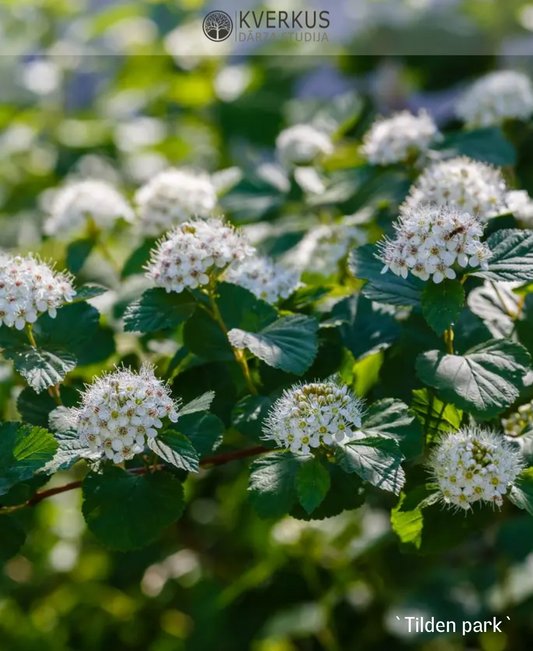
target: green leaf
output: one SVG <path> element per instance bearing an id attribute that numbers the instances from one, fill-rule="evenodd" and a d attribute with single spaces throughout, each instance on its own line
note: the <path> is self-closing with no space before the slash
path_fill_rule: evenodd
<path id="1" fill-rule="evenodd" d="M 528 282 L 533 280 L 533 230 L 505 229 L 496 232 L 489 236 L 487 243 L 493 255 L 488 259 L 488 269 L 475 271 L 472 275 L 498 281 L 517 281 Z"/>
<path id="2" fill-rule="evenodd" d="M 263 518 L 283 516 L 288 513 L 297 500 L 296 479 L 298 468 L 309 458 L 304 456 L 296 456 L 289 452 L 268 454 L 252 463 L 249 489 L 251 502 L 258 515 Z"/>
<path id="3" fill-rule="evenodd" d="M 257 332 L 276 320 L 277 316 L 277 310 L 271 305 L 262 300 L 258 299 L 254 294 L 242 287 L 229 283 L 218 284 L 216 302 L 225 325 L 227 329 L 238 328 L 252 332 Z"/>
<path id="4" fill-rule="evenodd" d="M 387 438 L 371 437 L 352 441 L 342 447 L 338 446 L 336 455 L 339 464 L 345 472 L 353 472 L 376 487 L 399 494 L 405 482 L 405 475 L 401 463 L 404 457 L 396 441 Z"/>
<path id="5" fill-rule="evenodd" d="M 94 247 L 95 243 L 94 238 L 87 238 L 74 241 L 68 245 L 66 255 L 66 266 L 73 274 L 77 274 L 81 270 Z"/>
<path id="6" fill-rule="evenodd" d="M 146 333 L 175 328 L 188 319 L 193 313 L 197 305 L 196 301 L 190 292 L 184 291 L 178 294 L 173 292 L 168 293 L 162 288 L 147 289 L 140 299 L 128 307 L 124 315 L 124 329 L 128 332 L 141 332 Z"/>
<path id="7" fill-rule="evenodd" d="M 318 345 L 317 334 L 318 324 L 315 318 L 300 315 L 292 315 L 279 319 L 256 334 L 238 329 L 229 330 L 228 337 L 230 342 L 235 348 L 242 349 L 247 348 L 255 355 L 269 365 L 289 373 L 301 375 L 310 367 L 318 351 Z"/>
<path id="8" fill-rule="evenodd" d="M 328 492 L 324 499 L 316 509 L 310 514 L 298 503 L 293 506 L 290 512 L 291 517 L 303 520 L 319 520 L 336 516 L 346 510 L 352 510 L 360 508 L 365 503 L 365 490 L 363 481 L 358 475 L 345 473 L 337 464 L 331 463 L 327 463 L 326 469 L 330 477 L 330 487 Z"/>
<path id="9" fill-rule="evenodd" d="M 199 468 L 199 461 L 198 454 L 189 440 L 184 434 L 171 429 L 167 429 L 153 438 L 147 438 L 147 446 L 162 459 L 168 463 L 180 469 L 190 472 L 198 472 Z"/>
<path id="10" fill-rule="evenodd" d="M 269 397 L 263 396 L 247 396 L 238 402 L 234 407 L 232 411 L 232 424 L 235 429 L 244 435 L 249 437 L 257 441 L 262 441 L 262 433 L 263 423 L 272 405 L 272 401 Z"/>
<path id="11" fill-rule="evenodd" d="M 58 445 L 51 433 L 44 429 L 14 422 L 9 422 L 0 424 L 0 495 L 4 494 L 15 484 L 30 479 L 54 457 Z"/>
<path id="12" fill-rule="evenodd" d="M 76 289 L 76 294 L 71 302 L 66 304 L 67 305 L 76 303 L 86 301 L 104 294 L 111 290 L 107 288 L 99 285 L 93 284 L 85 284 L 80 287 Z"/>
<path id="13" fill-rule="evenodd" d="M 10 558 L 14 556 L 19 552 L 25 541 L 26 535 L 22 527 L 14 517 L 7 515 L 0 515 L 0 563 L 4 563 Z"/>
<path id="14" fill-rule="evenodd" d="M 197 412 L 210 410 L 209 409 L 215 396 L 215 391 L 208 391 L 197 398 L 180 407 L 179 412 L 179 417 L 184 416 L 188 414 L 192 414 Z"/>
<path id="15" fill-rule="evenodd" d="M 430 326 L 438 335 L 442 335 L 456 320 L 464 303 L 465 295 L 463 285 L 457 280 L 452 280 L 446 279 L 438 284 L 433 282 L 427 283 L 425 288 L 422 293 L 422 313 L 427 322 Z"/>
<path id="16" fill-rule="evenodd" d="M 296 488 L 298 499 L 300 503 L 307 513 L 312 513 L 324 500 L 330 488 L 331 483 L 329 471 L 323 465 L 320 459 L 312 457 L 298 468 L 296 478 Z"/>
<path id="17" fill-rule="evenodd" d="M 393 531 L 397 534 L 403 544 L 412 544 L 419 550 L 422 542 L 422 534 L 424 522 L 422 510 L 426 507 L 430 506 L 438 501 L 439 497 L 438 493 L 429 491 L 426 486 L 420 486 L 408 494 L 402 493 L 398 505 L 391 511 L 391 523 Z"/>
<path id="18" fill-rule="evenodd" d="M 91 461 L 98 461 L 102 456 L 99 452 L 93 452 L 89 447 L 82 444 L 77 433 L 73 431 L 54 432 L 54 437 L 58 445 L 56 453 L 53 457 L 40 471 L 46 474 L 52 474 L 61 470 L 67 470 L 73 466 L 78 460 L 83 459 Z"/>
<path id="19" fill-rule="evenodd" d="M 417 376 L 426 384 L 438 390 L 443 399 L 459 408 L 470 412 L 474 417 L 484 420 L 490 419 L 508 408 L 517 398 L 530 362 L 530 356 L 524 347 L 514 342 L 500 339 L 488 341 L 469 350 L 463 356 L 446 354 L 436 350 L 419 355 L 416 364 Z"/>
<path id="20" fill-rule="evenodd" d="M 115 466 L 107 467 L 101 475 L 91 471 L 83 481 L 83 505 L 82 510 L 89 529 L 107 548 L 119 551 L 129 551 L 141 548 L 157 540 L 165 529 L 181 517 L 184 507 L 183 487 L 180 481 L 169 472 L 157 472 L 141 476 L 131 474 Z"/>
<path id="21" fill-rule="evenodd" d="M 519 296 L 512 291 L 507 283 L 503 283 L 499 282 L 490 284 L 486 282 L 484 286 L 476 288 L 469 293 L 468 298 L 468 306 L 473 313 L 483 320 L 493 338 L 502 338 L 509 337 L 513 331 L 514 327 L 514 323 L 512 315 L 518 314 Z"/>
<path id="22" fill-rule="evenodd" d="M 50 413 L 56 409 L 57 405 L 53 398 L 46 391 L 39 394 L 35 393 L 31 388 L 26 387 L 20 394 L 17 400 L 17 409 L 21 416 L 23 421 L 30 424 L 48 428 L 50 424 L 49 419 Z M 61 397 L 64 405 L 69 406 L 74 406 L 78 403 L 79 396 L 78 392 L 72 388 L 63 386 L 61 389 Z"/>
<path id="23" fill-rule="evenodd" d="M 62 382 L 66 375 L 76 367 L 76 358 L 73 354 L 55 346 L 50 347 L 46 350 L 35 348 L 27 344 L 14 349 L 8 348 L 3 350 L 4 357 L 13 361 L 15 369 L 37 393 Z"/>
<path id="24" fill-rule="evenodd" d="M 360 295 L 354 295 L 341 301 L 334 306 L 331 315 L 331 319 L 340 321 L 338 328 L 342 343 L 354 356 L 357 361 L 363 357 L 388 348 L 398 338 L 400 331 L 400 327 L 393 314 L 385 308 L 374 304 L 368 299 Z"/>
<path id="25" fill-rule="evenodd" d="M 411 407 L 411 411 L 417 416 L 430 440 L 434 439 L 445 433 L 458 430 L 461 424 L 463 412 L 452 405 L 443 402 L 433 395 L 431 391 L 426 388 L 413 391 L 413 401 Z"/>
<path id="26" fill-rule="evenodd" d="M 84 353 L 88 347 L 94 347 L 93 341 L 97 333 L 99 324 L 100 314 L 98 310 L 85 302 L 80 302 L 73 304 L 69 304 L 58 310 L 57 316 L 53 319 L 47 314 L 41 316 L 34 327 L 34 332 L 38 346 L 48 350 L 53 346 L 59 347 L 78 357 Z"/>
<path id="27" fill-rule="evenodd" d="M 459 132 L 449 136 L 439 145 L 439 149 L 445 150 L 448 157 L 462 155 L 498 166 L 512 166 L 516 164 L 516 152 L 514 147 L 505 137 L 502 131 L 499 127 L 490 127 L 479 129 Z"/>
<path id="28" fill-rule="evenodd" d="M 526 511 L 531 515 L 533 515 L 533 468 L 529 468 L 522 471 L 511 488 L 509 495 L 510 500 L 519 508 Z"/>
<path id="29" fill-rule="evenodd" d="M 201 458 L 210 454 L 219 447 L 222 442 L 225 431 L 225 426 L 221 419 L 213 414 L 201 412 L 181 415 L 177 423 L 172 425 L 172 429 L 176 428 L 186 436 L 192 444 L 195 450 Z"/>
<path id="30" fill-rule="evenodd" d="M 401 401 L 391 398 L 387 398 L 373 403 L 363 415 L 363 419 L 361 431 L 368 437 L 384 437 L 393 439 L 397 442 L 406 458 L 411 459 L 421 454 L 423 447 L 423 440 L 420 428 L 413 415 L 410 414 L 407 405 Z"/>
<path id="31" fill-rule="evenodd" d="M 157 241 L 154 237 L 153 239 L 147 239 L 135 250 L 133 252 L 125 262 L 121 275 L 124 278 L 136 274 L 140 274 L 144 272 L 144 268 L 150 258 L 151 251 L 155 246 Z"/>
<path id="32" fill-rule="evenodd" d="M 389 271 L 382 275 L 383 262 L 376 258 L 377 249 L 375 245 L 366 245 L 351 252 L 349 259 L 349 268 L 356 278 L 368 280 L 367 284 L 363 287 L 362 292 L 365 297 L 372 301 L 391 305 L 420 307 L 422 291 L 426 284 L 416 277 L 410 276 L 406 279 L 395 275 Z"/>
<path id="33" fill-rule="evenodd" d="M 220 327 L 211 316 L 202 309 L 197 308 L 193 315 L 186 322 L 183 329 L 183 340 L 186 347 L 194 354 L 207 360 L 229 361 L 235 359 L 230 345 L 227 338 L 222 331 Z"/>

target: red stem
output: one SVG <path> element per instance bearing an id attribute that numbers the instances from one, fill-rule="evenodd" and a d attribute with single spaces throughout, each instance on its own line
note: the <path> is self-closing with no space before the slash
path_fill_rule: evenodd
<path id="1" fill-rule="evenodd" d="M 265 446 L 256 446 L 256 447 L 245 449 L 204 458 L 200 462 L 200 467 L 213 467 L 223 465 L 232 461 L 254 456 L 269 451 Z M 37 492 L 24 506 L 35 506 L 45 499 L 72 490 L 82 487 L 83 481 L 79 480 L 61 486 L 52 488 Z M 147 469 L 143 467 L 128 469 L 129 473 L 137 475 L 143 475 L 147 473 Z M 161 471 L 167 467 L 165 464 L 160 464 L 154 467 Z"/>

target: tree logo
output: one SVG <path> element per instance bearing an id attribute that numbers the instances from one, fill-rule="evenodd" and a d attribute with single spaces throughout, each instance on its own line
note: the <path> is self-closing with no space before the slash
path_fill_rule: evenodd
<path id="1" fill-rule="evenodd" d="M 226 40 L 231 34 L 233 30 L 233 23 L 231 17 L 223 11 L 212 11 L 204 17 L 203 26 L 204 33 L 211 41 L 220 42 Z"/>

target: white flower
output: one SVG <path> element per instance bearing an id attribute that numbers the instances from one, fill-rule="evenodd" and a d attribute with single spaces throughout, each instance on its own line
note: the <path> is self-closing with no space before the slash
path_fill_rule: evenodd
<path id="1" fill-rule="evenodd" d="M 144 451 L 147 438 L 154 438 L 163 426 L 165 419 L 177 423 L 179 403 L 172 398 L 169 386 L 155 377 L 153 367 L 143 364 L 138 374 L 124 367 L 98 378 L 88 386 L 82 395 L 80 408 L 70 410 L 70 419 L 77 432 L 81 442 L 94 452 L 98 452 L 118 464 Z"/>
<path id="2" fill-rule="evenodd" d="M 464 94 L 457 104 L 456 113 L 469 127 L 486 127 L 500 124 L 507 119 L 514 119 L 527 120 L 533 113 L 533 90 L 530 79 L 522 73 L 514 71 L 499 71 L 488 74 L 476 81 Z"/>
<path id="3" fill-rule="evenodd" d="M 388 119 L 383 118 L 377 119 L 365 136 L 361 150 L 364 156 L 374 165 L 385 165 L 416 160 L 426 153 L 434 143 L 440 140 L 441 136 L 432 118 L 427 112 L 422 110 L 417 116 L 407 111 L 398 112 Z"/>
<path id="4" fill-rule="evenodd" d="M 293 251 L 287 254 L 287 261 L 298 269 L 307 271 L 313 274 L 328 277 L 338 273 L 340 264 L 346 257 L 351 249 L 366 242 L 366 234 L 359 227 L 343 223 L 336 223 L 328 225 L 324 224 L 310 230 Z"/>
<path id="5" fill-rule="evenodd" d="M 247 241 L 242 233 L 220 219 L 213 218 L 208 220 L 194 220 L 183 224 L 170 233 L 152 250 L 151 259 L 147 269 L 147 276 L 153 280 L 157 286 L 165 288 L 167 292 L 181 293 L 185 288 L 195 288 L 207 285 L 213 276 L 217 276 L 232 262 L 240 261 L 253 254 L 255 250 Z"/>
<path id="6" fill-rule="evenodd" d="M 533 201 L 527 192 L 523 190 L 519 190 L 517 191 L 510 191 L 507 195 L 507 208 L 517 219 L 525 224 L 529 225 L 533 225 Z"/>
<path id="7" fill-rule="evenodd" d="M 110 184 L 105 181 L 96 179 L 87 179 L 70 183 L 59 189 L 53 198 L 50 210 L 50 214 L 44 225 L 45 233 L 63 239 L 67 239 L 83 230 L 87 220 L 91 219 L 97 227 L 103 230 L 110 230 L 118 218 L 122 218 L 131 223 L 134 218 L 134 213 L 122 195 Z"/>
<path id="8" fill-rule="evenodd" d="M 223 279 L 229 282 L 240 286 L 250 291 L 258 298 L 275 305 L 280 299 L 286 299 L 301 285 L 299 272 L 287 268 L 283 265 L 267 257 L 254 256 L 246 259 L 235 265 L 230 266 L 225 273 Z"/>
<path id="9" fill-rule="evenodd" d="M 216 190 L 208 175 L 204 173 L 197 173 L 184 169 L 176 169 L 172 168 L 161 172 L 155 176 L 136 192 L 134 200 L 138 210 L 142 232 L 146 235 L 153 236 L 158 236 L 175 226 L 193 217 L 205 217 L 215 208 L 217 200 Z"/>
<path id="10" fill-rule="evenodd" d="M 345 385 L 330 380 L 325 382 L 318 382 L 301 385 L 295 385 L 288 390 L 275 402 L 265 422 L 264 431 L 265 438 L 274 440 L 278 445 L 289 448 L 294 453 L 310 454 L 311 449 L 336 442 L 342 445 L 353 438 L 361 426 L 362 408 L 362 401 L 355 397 Z"/>
<path id="11" fill-rule="evenodd" d="M 280 160 L 286 165 L 297 164 L 306 164 L 311 163 L 321 156 L 326 156 L 332 154 L 334 149 L 331 140 L 327 134 L 310 125 L 303 124 L 299 124 L 281 131 L 276 140 L 276 146 Z"/>
<path id="12" fill-rule="evenodd" d="M 70 302 L 76 293 L 72 286 L 71 278 L 67 274 L 54 272 L 53 268 L 43 262 L 36 257 L 31 255 L 26 257 L 3 257 L 0 261 L 0 324 L 21 330 L 29 323 L 34 323 L 40 314 L 46 312 L 54 319 L 58 308 L 66 302 Z"/>
<path id="13" fill-rule="evenodd" d="M 476 502 L 481 501 L 490 502 L 499 506 L 503 503 L 503 498 L 524 466 L 521 454 L 501 435 L 495 432 L 474 428 L 472 429 L 462 429 L 455 433 L 443 436 L 431 454 L 428 465 L 435 481 L 439 487 L 440 495 L 444 503 L 467 510 Z"/>
<path id="14" fill-rule="evenodd" d="M 483 228 L 479 221 L 467 213 L 452 208 L 429 205 L 409 210 L 399 217 L 398 221 L 394 226 L 397 237 L 393 240 L 384 239 L 378 245 L 380 252 L 379 258 L 385 263 L 382 273 L 389 271 L 406 279 L 409 272 L 423 280 L 428 280 L 431 276 L 435 283 L 441 283 L 445 278 L 452 279 L 456 278 L 456 268 L 479 267 L 486 270 L 491 253 L 487 245 L 479 241 L 483 233 Z"/>
<path id="15" fill-rule="evenodd" d="M 490 165 L 464 157 L 459 157 L 438 162 L 426 168 L 412 187 L 405 204 L 409 208 L 428 203 L 433 203 L 439 206 L 449 205 L 458 209 L 463 210 L 484 220 L 488 218 L 505 212 L 506 206 L 507 189 L 500 171 L 496 168 Z"/>

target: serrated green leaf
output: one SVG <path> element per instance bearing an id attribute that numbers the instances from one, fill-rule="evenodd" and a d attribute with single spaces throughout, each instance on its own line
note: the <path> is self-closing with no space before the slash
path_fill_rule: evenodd
<path id="1" fill-rule="evenodd" d="M 65 430 L 67 431 L 58 431 L 54 432 L 54 437 L 58 445 L 56 453 L 53 457 L 39 472 L 47 474 L 52 474 L 61 470 L 67 470 L 73 466 L 78 460 L 83 459 L 91 461 L 96 461 L 103 457 L 99 452 L 94 452 L 87 446 L 82 443 L 77 432 Z"/>
<path id="2" fill-rule="evenodd" d="M 193 313 L 197 305 L 196 301 L 190 292 L 184 291 L 178 294 L 173 292 L 167 293 L 163 288 L 153 288 L 145 291 L 140 299 L 128 307 L 124 315 L 124 329 L 128 332 L 141 332 L 146 333 L 175 328 L 188 319 Z"/>
<path id="3" fill-rule="evenodd" d="M 318 351 L 318 345 L 317 334 L 318 324 L 315 318 L 300 315 L 293 315 L 279 319 L 258 333 L 247 332 L 240 329 L 233 329 L 229 331 L 228 336 L 230 342 L 237 350 L 246 348 L 263 361 L 269 365 L 295 375 L 301 375 L 310 367 Z"/>
<path id="4" fill-rule="evenodd" d="M 519 508 L 526 511 L 533 516 L 533 468 L 529 468 L 522 471 L 511 488 L 509 495 L 510 500 Z"/>
<path id="5" fill-rule="evenodd" d="M 343 446 L 338 446 L 336 452 L 338 463 L 345 472 L 355 472 L 364 480 L 379 488 L 399 494 L 405 482 L 405 474 L 401 465 L 404 457 L 396 441 L 386 438 L 372 437 L 355 440 Z"/>
<path id="6" fill-rule="evenodd" d="M 427 283 L 425 288 L 422 293 L 421 303 L 422 305 L 422 313 L 428 324 L 438 335 L 442 335 L 456 320 L 464 303 L 465 294 L 463 286 L 459 281 L 446 279 L 438 284 L 433 282 Z"/>
<path id="7" fill-rule="evenodd" d="M 58 445 L 52 434 L 45 429 L 14 422 L 8 422 L 0 425 L 0 495 L 4 494 L 15 484 L 30 479 L 52 459 L 57 449 Z"/>
<path id="8" fill-rule="evenodd" d="M 296 476 L 299 468 L 308 457 L 302 456 L 296 456 L 289 452 L 270 453 L 252 463 L 249 488 L 250 494 L 250 500 L 256 512 L 261 518 L 277 517 L 288 514 L 297 499 L 296 484 Z"/>
<path id="9" fill-rule="evenodd" d="M 34 334 L 39 347 L 49 349 L 53 346 L 59 347 L 78 357 L 84 353 L 88 347 L 94 347 L 93 341 L 98 330 L 100 315 L 98 310 L 85 302 L 81 302 L 73 304 L 69 304 L 58 310 L 57 316 L 53 319 L 47 314 L 42 315 L 34 326 Z"/>
<path id="10" fill-rule="evenodd" d="M 218 417 L 210 413 L 199 412 L 183 415 L 181 415 L 177 423 L 172 425 L 172 429 L 182 432 L 189 440 L 200 457 L 201 458 L 210 454 L 219 447 L 222 442 L 225 430 L 225 425 Z"/>
<path id="11" fill-rule="evenodd" d="M 88 474 L 83 483 L 83 513 L 89 529 L 107 548 L 119 551 L 129 551 L 141 548 L 157 540 L 165 528 L 175 522 L 181 517 L 184 507 L 183 487 L 180 481 L 169 472 L 157 472 L 141 476 L 131 474 L 117 467 L 106 467 L 102 475 L 92 472 Z"/>
<path id="12" fill-rule="evenodd" d="M 413 415 L 410 414 L 407 405 L 401 401 L 391 398 L 387 398 L 373 403 L 363 415 L 361 431 L 368 437 L 384 437 L 394 439 L 398 444 L 405 457 L 409 459 L 416 457 L 423 451 L 423 440 L 420 428 Z"/>
<path id="13" fill-rule="evenodd" d="M 168 463 L 180 469 L 190 472 L 198 472 L 199 468 L 199 461 L 198 454 L 189 440 L 184 434 L 171 429 L 167 429 L 153 438 L 147 438 L 147 446 L 162 459 Z"/>
<path id="14" fill-rule="evenodd" d="M 476 288 L 469 293 L 468 300 L 468 306 L 473 313 L 483 320 L 490 332 L 492 337 L 497 338 L 502 338 L 509 337 L 513 331 L 514 327 L 514 323 L 513 318 L 518 312 L 519 297 L 512 291 L 507 283 L 490 283 L 486 282 L 484 286 Z"/>
<path id="15" fill-rule="evenodd" d="M 51 346 L 46 350 L 35 348 L 27 344 L 14 349 L 8 348 L 3 350 L 4 357 L 13 361 L 16 370 L 37 393 L 62 382 L 66 375 L 76 367 L 77 360 L 73 354 L 55 346 Z"/>
<path id="16" fill-rule="evenodd" d="M 529 354 L 524 347 L 517 343 L 500 339 L 486 342 L 469 350 L 463 355 L 450 355 L 435 350 L 419 355 L 416 364 L 418 377 L 426 384 L 438 390 L 441 397 L 447 402 L 451 403 L 457 407 L 468 411 L 477 418 L 487 420 L 507 409 L 517 398 L 530 362 Z"/>
<path id="17" fill-rule="evenodd" d="M 86 301 L 95 298 L 106 293 L 111 290 L 107 288 L 100 285 L 92 284 L 85 284 L 80 287 L 76 289 L 76 293 L 72 301 L 66 305 Z"/>
<path id="18" fill-rule="evenodd" d="M 296 489 L 299 502 L 308 514 L 311 514 L 324 500 L 330 488 L 331 482 L 329 473 L 320 460 L 313 457 L 299 467 L 296 476 Z"/>
<path id="19" fill-rule="evenodd" d="M 533 280 L 533 230 L 506 229 L 497 231 L 488 237 L 487 243 L 492 254 L 488 262 L 488 269 L 475 271 L 472 275 L 497 281 L 515 281 L 528 282 Z"/>
<path id="20" fill-rule="evenodd" d="M 26 535 L 24 530 L 14 517 L 7 515 L 0 515 L 0 563 L 4 563 L 10 558 L 14 556 L 19 552 L 25 541 Z"/>
<path id="21" fill-rule="evenodd" d="M 436 438 L 442 434 L 460 429 L 463 413 L 453 405 L 447 404 L 438 399 L 433 393 L 426 388 L 422 389 L 413 391 L 413 401 L 411 407 L 411 411 L 417 416 L 430 440 Z"/>
<path id="22" fill-rule="evenodd" d="M 197 412 L 210 410 L 209 409 L 215 396 L 215 391 L 209 391 L 196 398 L 181 407 L 178 412 L 180 417 L 188 414 L 192 414 Z"/>

